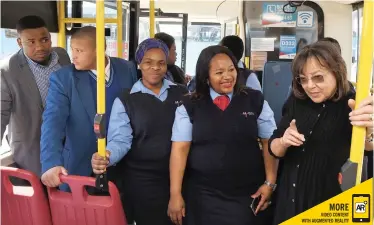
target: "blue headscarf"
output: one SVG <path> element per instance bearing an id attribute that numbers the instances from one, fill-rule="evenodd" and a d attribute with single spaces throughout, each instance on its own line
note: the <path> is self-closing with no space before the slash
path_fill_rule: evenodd
<path id="1" fill-rule="evenodd" d="M 137 48 L 135 55 L 135 59 L 138 64 L 140 64 L 145 54 L 148 50 L 156 48 L 161 49 L 165 54 L 167 59 L 169 54 L 169 49 L 165 43 L 157 39 L 153 38 L 148 38 L 140 43 Z"/>

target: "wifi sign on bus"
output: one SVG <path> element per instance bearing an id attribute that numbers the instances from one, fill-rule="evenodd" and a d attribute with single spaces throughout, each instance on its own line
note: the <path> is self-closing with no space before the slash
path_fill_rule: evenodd
<path id="1" fill-rule="evenodd" d="M 313 27 L 313 22 L 314 20 L 313 15 L 313 11 L 298 11 L 297 24 L 298 27 Z"/>

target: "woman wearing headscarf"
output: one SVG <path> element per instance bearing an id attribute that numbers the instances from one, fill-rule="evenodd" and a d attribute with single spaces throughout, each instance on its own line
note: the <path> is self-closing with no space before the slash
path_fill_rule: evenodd
<path id="1" fill-rule="evenodd" d="M 284 114 L 279 126 L 269 141 L 269 152 L 276 158 L 283 158 L 283 169 L 280 177 L 276 210 L 274 225 L 276 225 L 333 197 L 342 191 L 337 178 L 342 166 L 349 159 L 352 133 L 352 125 L 367 127 L 372 127 L 373 113 L 373 99 L 369 97 L 359 105 L 358 109 L 352 112 L 354 105 L 355 92 L 347 79 L 347 71 L 345 63 L 338 49 L 330 43 L 323 41 L 305 47 L 298 53 L 293 61 L 292 68 L 293 79 L 292 84 L 292 92 L 283 109 Z M 367 132 L 371 135 L 373 131 L 367 128 Z"/>
<path id="2" fill-rule="evenodd" d="M 171 146 L 171 133 L 176 109 L 180 103 L 182 96 L 187 93 L 187 89 L 164 79 L 167 68 L 168 47 L 162 42 L 156 39 L 147 39 L 138 46 L 136 53 L 136 59 L 142 73 L 142 79 L 135 83 L 131 90 L 127 90 L 118 98 L 114 102 L 109 125 L 107 151 L 107 158 L 105 159 L 97 154 L 92 156 L 92 166 L 95 174 L 101 174 L 107 166 L 112 166 L 121 161 L 122 175 L 124 180 L 123 187 L 125 213 L 129 221 L 135 220 L 137 225 L 166 225 L 172 223 L 167 215 L 167 209 L 169 198 L 169 162 Z"/>
<path id="3" fill-rule="evenodd" d="M 267 225 L 272 222 L 271 211 L 266 209 L 270 203 L 270 198 L 275 188 L 277 161 L 273 159 L 267 150 L 267 142 L 276 126 L 271 115 L 263 113 L 264 99 L 261 92 L 246 87 L 240 88 L 237 79 L 239 71 L 235 57 L 230 50 L 222 46 L 210 46 L 202 51 L 198 59 L 196 67 L 196 92 L 183 98 L 183 105 L 177 107 L 172 136 L 172 151 L 170 159 L 170 176 L 171 180 L 170 189 L 171 196 L 169 206 L 168 213 L 175 224 L 181 224 L 184 215 L 183 225 Z M 252 198 L 260 198 L 258 207 L 254 206 L 252 212 L 251 208 Z M 263 145 L 263 152 L 259 147 L 258 138 L 260 138 Z M 185 178 L 183 185 L 184 197 L 182 193 L 182 182 Z"/>

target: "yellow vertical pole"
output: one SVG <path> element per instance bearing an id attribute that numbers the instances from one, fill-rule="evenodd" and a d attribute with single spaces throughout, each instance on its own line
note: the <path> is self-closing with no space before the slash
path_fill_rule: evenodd
<path id="1" fill-rule="evenodd" d="M 123 58 L 123 22 L 122 18 L 123 12 L 122 4 L 122 0 L 117 0 L 117 54 L 119 58 Z"/>
<path id="2" fill-rule="evenodd" d="M 246 68 L 249 68 L 250 66 L 250 58 L 251 57 L 247 56 L 245 58 L 245 64 Z"/>
<path id="3" fill-rule="evenodd" d="M 236 28 L 235 33 L 237 36 L 240 36 L 240 28 L 239 24 L 236 24 Z"/>
<path id="4" fill-rule="evenodd" d="M 149 14 L 149 19 L 150 29 L 149 34 L 150 32 L 150 38 L 153 38 L 155 34 L 155 13 L 154 15 L 155 8 L 155 4 L 154 0 L 150 0 L 149 5 L 150 3 Z"/>
<path id="5" fill-rule="evenodd" d="M 62 48 L 66 49 L 66 42 L 65 25 L 65 21 L 64 23 L 65 15 L 65 1 L 57 1 L 58 7 L 58 25 L 59 29 L 58 38 L 58 46 Z"/>
<path id="6" fill-rule="evenodd" d="M 104 6 L 104 0 L 96 0 L 96 35 L 97 41 L 96 45 L 97 47 L 96 51 L 97 57 L 97 115 L 103 115 L 103 118 L 105 118 L 105 42 L 105 37 Z M 103 137 L 98 137 L 98 151 L 101 156 L 105 156 L 106 139 L 104 134 Z M 102 125 L 105 132 L 105 119 L 103 119 L 104 121 Z"/>
<path id="7" fill-rule="evenodd" d="M 106 105 L 105 98 L 106 100 L 105 91 L 105 28 L 105 19 L 104 4 L 104 0 L 96 0 L 96 39 L 97 81 L 97 113 L 94 120 L 94 130 L 97 136 L 98 142 L 98 152 L 100 156 L 106 157 L 106 120 L 105 109 Z M 96 180 L 96 187 L 104 191 L 108 191 L 108 183 L 105 171 L 102 175 L 97 175 Z"/>
<path id="8" fill-rule="evenodd" d="M 360 49 L 360 58 L 358 68 L 358 76 L 356 94 L 356 108 L 360 102 L 369 95 L 370 85 L 371 81 L 370 76 L 372 70 L 373 56 L 373 30 L 374 22 L 373 24 L 374 2 L 372 1 L 364 1 L 363 16 L 363 24 L 361 41 L 360 46 L 362 46 Z M 364 144 L 366 129 L 361 127 L 354 126 L 353 128 L 351 148 L 350 155 L 350 160 L 357 164 L 356 186 L 361 183 L 361 179 L 363 159 L 364 151 Z"/>

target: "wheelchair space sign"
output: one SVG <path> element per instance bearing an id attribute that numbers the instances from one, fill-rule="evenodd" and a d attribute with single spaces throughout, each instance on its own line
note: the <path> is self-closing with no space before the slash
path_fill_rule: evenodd
<path id="1" fill-rule="evenodd" d="M 297 26 L 300 27 L 310 28 L 313 27 L 314 16 L 313 11 L 298 11 L 297 22 Z"/>

